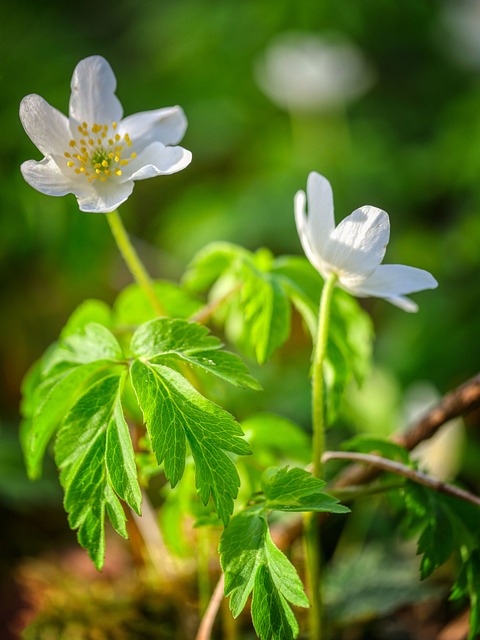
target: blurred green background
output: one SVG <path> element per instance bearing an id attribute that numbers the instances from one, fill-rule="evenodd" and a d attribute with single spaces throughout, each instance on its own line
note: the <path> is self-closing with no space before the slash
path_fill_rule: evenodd
<path id="1" fill-rule="evenodd" d="M 177 104 L 183 107 L 190 123 L 182 145 L 193 151 L 193 163 L 178 175 L 137 183 L 134 194 L 122 208 L 124 222 L 153 275 L 178 280 L 193 254 L 211 240 L 228 240 L 253 249 L 266 245 L 276 254 L 301 252 L 293 217 L 293 194 L 305 185 L 308 172 L 314 169 L 329 177 L 334 189 L 337 222 L 363 203 L 378 206 L 390 213 L 392 235 L 385 262 L 408 264 L 430 270 L 439 282 L 439 289 L 414 296 L 421 308 L 415 317 L 376 299 L 363 302 L 374 318 L 377 335 L 375 358 L 381 372 L 386 370 L 395 394 L 418 380 L 428 380 L 442 393 L 477 373 L 480 349 L 480 82 L 480 13 L 479 2 L 352 0 L 159 0 L 69 3 L 25 1 L 3 5 L 0 32 L 0 260 L 1 264 L 0 317 L 0 503 L 9 524 L 32 504 L 41 509 L 49 495 L 58 506 L 55 482 L 32 486 L 25 479 L 17 442 L 20 381 L 30 365 L 55 338 L 71 311 L 88 296 L 110 301 L 129 280 L 102 215 L 79 213 L 74 196 L 51 198 L 32 190 L 18 171 L 22 160 L 42 158 L 25 134 L 18 118 L 18 104 L 24 95 L 36 92 L 60 110 L 67 113 L 71 73 L 79 60 L 91 54 L 104 54 L 114 69 L 125 114 Z M 355 99 L 324 107 L 288 110 L 271 101 L 259 86 L 257 71 L 268 47 L 283 34 L 291 31 L 332 41 L 349 40 L 361 51 L 369 71 L 369 87 Z M 21 556 L 25 551 L 17 534 L 6 550 Z M 371 397 L 385 390 L 385 375 Z M 35 553 L 35 545 L 29 542 L 27 553 Z"/>

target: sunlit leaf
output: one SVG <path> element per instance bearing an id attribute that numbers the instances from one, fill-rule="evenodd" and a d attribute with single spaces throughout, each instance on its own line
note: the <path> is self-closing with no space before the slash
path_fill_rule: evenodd
<path id="1" fill-rule="evenodd" d="M 234 617 L 238 616 L 245 606 L 249 595 L 253 590 L 252 607 L 252 619 L 256 630 L 261 640 L 295 638 L 298 634 L 298 625 L 288 603 L 303 607 L 309 606 L 302 584 L 293 566 L 281 551 L 276 547 L 271 539 L 266 519 L 258 510 L 248 509 L 236 515 L 222 534 L 220 545 L 220 555 L 222 567 L 225 574 L 225 594 L 230 596 L 230 608 Z"/>

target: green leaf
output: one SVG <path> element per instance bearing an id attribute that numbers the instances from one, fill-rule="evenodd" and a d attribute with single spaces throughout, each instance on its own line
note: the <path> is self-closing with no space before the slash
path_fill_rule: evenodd
<path id="1" fill-rule="evenodd" d="M 362 542 L 357 550 L 353 544 L 339 554 L 335 554 L 331 562 L 326 566 L 324 576 L 324 601 L 331 620 L 344 628 L 347 624 L 355 628 L 359 624 L 362 629 L 367 621 L 385 617 L 392 614 L 401 608 L 435 598 L 441 598 L 443 589 L 430 583 L 423 583 L 418 580 L 417 563 L 410 555 L 398 555 L 390 546 L 386 552 L 385 544 Z"/>
<path id="2" fill-rule="evenodd" d="M 295 256 L 284 256 L 276 259 L 272 268 L 272 273 L 278 276 L 284 289 L 291 301 L 303 318 L 308 328 L 313 339 L 316 339 L 317 329 L 319 304 L 323 281 L 320 275 L 305 257 Z"/>
<path id="3" fill-rule="evenodd" d="M 419 532 L 418 552 L 423 554 L 421 562 L 421 577 L 425 578 L 442 565 L 455 553 L 460 558 L 460 569 L 451 592 L 451 599 L 468 596 L 471 605 L 469 640 L 473 640 L 480 631 L 480 602 L 478 596 L 480 589 L 480 541 L 478 535 L 480 528 L 480 511 L 479 507 L 459 499 L 436 492 L 408 481 L 405 487 L 405 503 L 409 518 L 409 531 Z"/>
<path id="4" fill-rule="evenodd" d="M 64 506 L 69 515 L 69 523 L 72 529 L 78 529 L 78 539 L 99 569 L 103 564 L 105 548 L 104 524 L 106 511 L 117 532 L 126 538 L 125 516 L 118 498 L 123 500 L 138 513 L 140 513 L 141 492 L 137 480 L 133 448 L 127 425 L 123 416 L 120 400 L 123 375 L 110 375 L 95 383 L 80 397 L 69 413 L 58 435 L 55 447 L 55 458 L 60 470 L 60 480 L 65 492 Z"/>
<path id="5" fill-rule="evenodd" d="M 196 487 L 202 502 L 206 505 L 211 494 L 219 517 L 226 524 L 233 510 L 233 502 L 238 492 L 239 478 L 234 464 L 225 452 L 245 455 L 251 452 L 242 438 L 243 434 L 240 427 L 231 415 L 205 398 L 179 373 L 163 365 L 149 364 L 136 359 L 131 368 L 131 377 L 159 465 L 163 462 L 167 479 L 175 486 L 182 476 L 184 471 L 187 440 L 196 465 Z"/>
<path id="6" fill-rule="evenodd" d="M 269 570 L 262 564 L 256 573 L 253 591 L 252 604 L 252 619 L 256 632 L 260 639 L 265 639 L 292 640 L 297 637 L 299 630 L 298 624 L 290 607 L 284 597 L 276 590 Z"/>
<path id="7" fill-rule="evenodd" d="M 262 486 L 266 501 L 265 506 L 269 509 L 290 512 L 303 512 L 307 511 L 339 513 L 349 513 L 350 509 L 340 504 L 338 499 L 322 491 L 326 484 L 323 480 L 314 477 L 305 470 L 298 468 L 285 467 L 281 469 L 275 467 L 266 470 L 263 475 Z"/>
<path id="8" fill-rule="evenodd" d="M 262 364 L 286 341 L 290 333 L 291 312 L 287 296 L 276 278 L 272 275 L 255 268 L 250 265 L 243 272 L 244 283 L 241 292 L 241 297 L 244 315 L 244 338 L 251 344 L 258 362 Z"/>
<path id="9" fill-rule="evenodd" d="M 247 251 L 241 247 L 227 242 L 219 242 L 215 243 L 211 243 L 197 254 L 189 265 L 183 278 L 183 282 L 186 287 L 196 292 L 203 292 L 210 288 L 218 278 L 232 267 L 232 265 L 241 261 L 248 255 Z"/>
<path id="10" fill-rule="evenodd" d="M 64 339 L 62 339 L 57 347 L 52 353 L 48 361 L 48 366 L 45 372 L 48 374 L 55 367 L 62 363 L 75 364 L 82 364 L 89 363 L 100 360 L 120 361 L 124 361 L 124 354 L 118 342 L 113 334 L 104 326 L 97 323 L 90 323 L 78 331 L 69 335 Z"/>
<path id="11" fill-rule="evenodd" d="M 69 410 L 80 396 L 97 380 L 111 372 L 114 366 L 110 361 L 100 360 L 63 371 L 56 375 L 39 381 L 29 400 L 32 415 L 24 424 L 22 431 L 22 443 L 29 477 L 36 480 L 41 474 L 41 465 L 48 443 L 62 423 Z"/>
<path id="12" fill-rule="evenodd" d="M 436 505 L 430 514 L 422 533 L 418 541 L 417 554 L 423 554 L 420 566 L 420 574 L 422 579 L 429 577 L 433 572 L 447 561 L 454 549 L 454 545 L 455 541 L 453 528 L 447 515 L 440 505 Z"/>
<path id="13" fill-rule="evenodd" d="M 344 291 L 336 288 L 333 293 L 327 348 L 327 355 L 324 372 L 327 391 L 327 402 L 328 422 L 333 422 L 337 415 L 347 386 L 352 378 L 360 385 L 370 369 L 373 337 L 373 331 L 371 319 L 361 308 L 356 300 Z"/>
<path id="14" fill-rule="evenodd" d="M 71 315 L 61 332 L 61 338 L 65 338 L 84 329 L 86 325 L 93 322 L 104 326 L 110 328 L 112 323 L 112 312 L 109 306 L 102 301 L 94 299 L 88 299 L 79 305 Z"/>
<path id="15" fill-rule="evenodd" d="M 120 326 L 136 326 L 155 318 L 157 314 L 152 308 L 151 304 L 142 287 L 137 284 L 132 284 L 121 291 L 114 304 L 114 312 L 116 324 Z M 187 318 L 193 315 L 203 306 L 202 302 L 176 284 L 162 280 L 157 280 L 152 283 L 155 292 L 164 310 L 167 315 L 182 318 Z"/>
<path id="16" fill-rule="evenodd" d="M 220 543 L 220 558 L 225 577 L 225 594 L 230 596 L 230 608 L 234 617 L 238 616 L 245 606 L 248 597 L 253 589 L 252 610 L 252 617 L 255 628 L 261 640 L 295 638 L 298 633 L 298 626 L 288 603 L 303 607 L 309 606 L 302 584 L 293 566 L 281 551 L 276 547 L 271 539 L 265 517 L 256 509 L 248 509 L 232 518 L 229 525 L 223 532 Z"/>
<path id="17" fill-rule="evenodd" d="M 287 340 L 290 330 L 290 307 L 287 295 L 282 286 L 282 279 L 271 271 L 274 263 L 272 255 L 268 250 L 262 249 L 253 254 L 240 247 L 226 243 L 218 243 L 208 247 L 198 254 L 189 268 L 185 277 L 185 282 L 196 291 L 208 289 L 213 285 L 228 277 L 230 291 L 238 290 L 225 306 L 229 310 L 225 319 L 226 330 L 233 342 L 238 342 L 243 349 L 253 354 L 260 363 L 264 362 Z"/>
<path id="18" fill-rule="evenodd" d="M 341 449 L 349 451 L 355 451 L 365 453 L 377 453 L 382 456 L 394 460 L 398 460 L 406 464 L 411 464 L 408 450 L 404 447 L 393 442 L 386 438 L 376 437 L 365 435 L 358 435 L 341 444 Z"/>
<path id="19" fill-rule="evenodd" d="M 144 358 L 155 364 L 164 364 L 169 365 L 176 362 L 183 362 L 199 368 L 238 386 L 249 387 L 257 390 L 261 388 L 257 381 L 249 375 L 247 367 L 239 357 L 232 353 L 220 350 L 222 343 L 214 336 L 210 335 L 208 329 L 200 324 L 178 319 L 172 319 L 160 318 L 144 324 L 139 327 L 132 338 L 131 349 L 134 355 Z"/>

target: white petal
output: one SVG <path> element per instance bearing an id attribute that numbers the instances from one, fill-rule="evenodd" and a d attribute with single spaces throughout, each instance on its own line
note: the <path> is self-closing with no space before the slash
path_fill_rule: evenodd
<path id="1" fill-rule="evenodd" d="M 38 149 L 46 156 L 56 153 L 61 154 L 67 150 L 70 137 L 68 122 L 67 117 L 50 105 L 42 98 L 39 95 L 31 94 L 22 99 L 20 106 L 20 118 L 23 126 L 27 134 Z"/>
<path id="2" fill-rule="evenodd" d="M 436 288 L 438 284 L 434 277 L 428 272 L 424 270 L 404 265 L 380 265 L 372 275 L 355 288 L 355 292 L 360 295 L 364 295 L 391 298 L 423 290 Z"/>
<path id="3" fill-rule="evenodd" d="M 37 190 L 45 194 L 55 196 L 62 196 L 73 192 L 73 183 L 63 174 L 54 160 L 50 157 L 46 157 L 42 161 L 38 162 L 31 160 L 23 163 L 20 168 L 23 176 L 27 183 Z"/>
<path id="4" fill-rule="evenodd" d="M 123 113 L 122 107 L 114 92 L 116 88 L 116 78 L 108 62 L 102 56 L 91 56 L 79 62 L 74 71 L 71 82 L 70 117 L 78 123 L 86 122 L 90 127 L 94 124 L 110 124 L 121 120 Z"/>
<path id="5" fill-rule="evenodd" d="M 128 199 L 132 192 L 135 184 L 131 181 L 121 183 L 110 178 L 103 183 L 97 180 L 89 185 L 89 192 L 81 195 L 76 194 L 80 210 L 85 212 L 104 213 L 114 211 L 121 204 Z"/>
<path id="6" fill-rule="evenodd" d="M 388 215 L 383 211 L 375 207 L 365 206 L 356 210 L 346 218 L 335 228 L 323 253 L 323 257 L 329 264 L 348 278 L 368 277 L 380 264 L 384 257 L 389 238 L 389 231 L 390 227 Z"/>
<path id="7" fill-rule="evenodd" d="M 120 123 L 119 132 L 122 137 L 126 133 L 128 133 L 134 145 L 136 151 L 140 151 L 152 142 L 160 142 L 166 145 L 175 145 L 182 139 L 185 133 L 187 125 L 187 121 L 183 111 L 179 106 L 138 113 L 127 117 Z"/>
<path id="8" fill-rule="evenodd" d="M 414 302 L 408 298 L 403 296 L 396 296 L 394 297 L 385 297 L 384 299 L 394 305 L 409 313 L 416 313 L 418 310 L 418 305 Z"/>
<path id="9" fill-rule="evenodd" d="M 295 220 L 298 234 L 304 251 L 309 261 L 324 277 L 327 275 L 324 270 L 322 261 L 318 252 L 313 250 L 310 237 L 310 231 L 307 220 L 306 211 L 306 196 L 305 192 L 300 190 L 295 194 L 294 201 L 294 206 Z"/>
<path id="10" fill-rule="evenodd" d="M 133 160 L 130 161 L 123 171 L 124 175 L 127 180 L 140 180 L 162 175 L 168 175 L 179 171 L 186 167 L 191 161 L 192 156 L 190 152 L 178 146 L 174 147 L 166 147 L 158 141 L 149 145 Z"/>
<path id="11" fill-rule="evenodd" d="M 308 212 L 308 225 L 310 242 L 312 246 L 318 253 L 323 254 L 323 250 L 326 246 L 328 240 L 335 227 L 332 189 L 329 181 L 323 176 L 315 172 L 311 172 L 308 177 L 307 182 Z"/>

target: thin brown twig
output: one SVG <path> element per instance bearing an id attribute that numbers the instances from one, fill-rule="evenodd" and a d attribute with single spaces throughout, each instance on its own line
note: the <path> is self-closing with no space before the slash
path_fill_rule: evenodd
<path id="1" fill-rule="evenodd" d="M 418 421 L 403 433 L 392 437 L 393 441 L 403 446 L 409 451 L 415 448 L 419 443 L 432 437 L 442 425 L 454 418 L 470 413 L 480 406 L 480 374 L 477 374 L 455 389 L 445 395 L 436 406 L 430 410 Z M 367 483 L 374 480 L 379 474 L 378 468 L 355 465 L 345 470 L 337 479 L 333 485 L 337 488 Z"/>
<path id="2" fill-rule="evenodd" d="M 198 630 L 195 640 L 210 640 L 214 622 L 224 596 L 224 574 L 222 573 L 213 593 Z"/>
<path id="3" fill-rule="evenodd" d="M 450 484 L 444 482 L 401 463 L 376 455 L 353 452 L 335 451 L 326 451 L 322 457 L 323 463 L 334 459 L 355 461 L 373 466 L 379 469 L 399 475 L 438 492 L 443 493 L 468 502 L 480 507 L 480 498 L 473 494 Z"/>
<path id="4" fill-rule="evenodd" d="M 416 424 L 404 433 L 399 435 L 394 438 L 395 442 L 410 450 L 416 447 L 420 442 L 430 438 L 442 425 L 452 419 L 470 412 L 479 407 L 480 407 L 480 374 L 478 374 L 444 396 L 436 406 L 425 414 Z"/>

